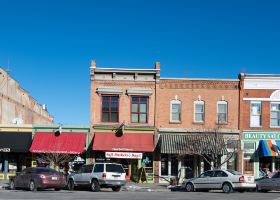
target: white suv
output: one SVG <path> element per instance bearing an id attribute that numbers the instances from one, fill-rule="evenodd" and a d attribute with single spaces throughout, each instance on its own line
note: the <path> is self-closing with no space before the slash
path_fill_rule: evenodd
<path id="1" fill-rule="evenodd" d="M 122 166 L 122 165 L 114 163 L 94 163 L 96 164 L 84 165 L 78 170 L 78 171 L 74 173 L 69 175 L 68 178 L 67 186 L 69 190 L 74 190 L 75 187 L 85 187 L 90 186 L 91 190 L 95 192 L 101 191 L 100 190 L 100 188 L 112 188 L 113 191 L 120 191 L 122 186 L 126 184 L 125 176 L 126 174 Z"/>

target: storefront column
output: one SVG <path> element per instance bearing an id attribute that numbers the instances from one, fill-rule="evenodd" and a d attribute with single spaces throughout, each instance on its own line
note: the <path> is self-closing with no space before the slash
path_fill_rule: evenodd
<path id="1" fill-rule="evenodd" d="M 202 156 L 199 156 L 200 167 L 200 171 L 199 174 L 203 173 L 204 171 L 204 162 Z"/>
<path id="2" fill-rule="evenodd" d="M 193 173 L 194 177 L 196 177 L 198 169 L 198 160 L 197 156 L 193 156 L 194 160 L 192 161 L 194 162 L 193 169 Z"/>
<path id="3" fill-rule="evenodd" d="M 275 172 L 275 157 L 272 157 L 272 172 Z"/>
<path id="4" fill-rule="evenodd" d="M 254 175 L 255 177 L 259 177 L 259 157 L 256 155 L 254 155 Z"/>
<path id="5" fill-rule="evenodd" d="M 137 165 L 138 169 L 142 167 L 141 160 L 142 159 L 138 159 L 138 161 Z"/>
<path id="6" fill-rule="evenodd" d="M 171 154 L 168 154 L 168 177 L 171 177 Z"/>
<path id="7" fill-rule="evenodd" d="M 8 167 L 9 169 L 8 160 L 5 160 L 4 163 L 4 173 L 8 173 Z"/>
<path id="8" fill-rule="evenodd" d="M 130 178 L 131 174 L 131 168 L 132 170 L 131 165 L 131 161 L 129 161 L 128 168 L 128 175 Z"/>

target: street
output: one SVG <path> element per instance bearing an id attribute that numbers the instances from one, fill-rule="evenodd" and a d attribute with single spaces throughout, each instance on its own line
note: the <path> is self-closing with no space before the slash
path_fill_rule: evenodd
<path id="1" fill-rule="evenodd" d="M 196 192 L 192 193 L 180 192 L 123 192 L 125 191 L 119 192 L 103 191 L 98 193 L 94 193 L 89 191 L 70 191 L 64 190 L 56 192 L 51 190 L 45 191 L 41 191 L 33 192 L 18 190 L 14 191 L 4 190 L 0 192 L 0 200 L 9 199 L 66 199 L 77 199 L 75 200 L 84 199 L 89 199 L 108 200 L 112 199 L 129 200 L 133 199 L 134 200 L 173 199 L 171 200 L 201 200 L 205 199 L 210 200 L 238 200 L 242 199 L 251 200 L 264 200 L 262 199 L 271 200 L 280 200 L 280 193 L 278 192 L 261 193 L 251 192 L 240 193 L 236 192 L 228 194 L 226 194 L 219 192 Z"/>

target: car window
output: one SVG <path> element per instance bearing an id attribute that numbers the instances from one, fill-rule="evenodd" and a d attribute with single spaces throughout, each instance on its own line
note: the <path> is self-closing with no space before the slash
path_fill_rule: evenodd
<path id="1" fill-rule="evenodd" d="M 234 175 L 242 175 L 240 172 L 232 170 L 227 170 L 228 172 Z"/>
<path id="2" fill-rule="evenodd" d="M 81 167 L 78 171 L 78 173 L 85 173 L 85 170 L 86 166 L 85 165 Z"/>
<path id="3" fill-rule="evenodd" d="M 221 171 L 215 171 L 214 176 L 215 177 L 227 177 L 228 176 L 225 172 Z"/>
<path id="4" fill-rule="evenodd" d="M 94 172 L 101 173 L 99 172 L 104 172 L 104 164 L 96 164 L 94 170 Z"/>
<path id="5" fill-rule="evenodd" d="M 92 171 L 93 165 L 89 165 L 85 166 L 84 174 L 85 173 L 91 173 Z"/>
<path id="6" fill-rule="evenodd" d="M 106 164 L 106 172 L 112 172 L 121 173 L 125 173 L 123 167 L 121 165 L 111 164 Z"/>
<path id="7" fill-rule="evenodd" d="M 208 171 L 204 173 L 199 176 L 201 178 L 212 177 L 214 173 L 213 171 Z"/>

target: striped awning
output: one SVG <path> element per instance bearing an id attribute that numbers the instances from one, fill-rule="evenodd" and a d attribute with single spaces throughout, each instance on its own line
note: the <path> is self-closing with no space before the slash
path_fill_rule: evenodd
<path id="1" fill-rule="evenodd" d="M 258 153 L 259 151 L 259 156 L 261 157 L 272 156 L 276 156 L 280 155 L 280 140 L 260 140 L 259 145 L 259 149 Z"/>
<path id="2" fill-rule="evenodd" d="M 208 134 L 161 134 L 160 137 L 159 145 L 161 153 L 170 154 L 210 154 L 214 153 L 217 154 L 222 155 L 226 153 L 226 146 L 222 135 Z"/>

